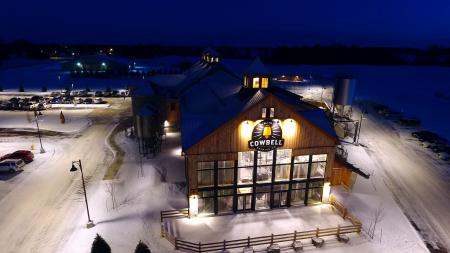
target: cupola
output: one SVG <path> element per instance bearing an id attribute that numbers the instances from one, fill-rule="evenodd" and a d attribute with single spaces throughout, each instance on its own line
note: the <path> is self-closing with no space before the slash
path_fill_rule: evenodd
<path id="1" fill-rule="evenodd" d="M 219 62 L 220 60 L 220 54 L 215 50 L 211 48 L 207 48 L 202 54 L 202 61 L 208 64 L 214 64 Z"/>
<path id="2" fill-rule="evenodd" d="M 250 65 L 244 73 L 244 82 L 243 86 L 244 88 L 255 89 L 264 89 L 269 87 L 270 83 L 270 74 L 267 68 L 261 61 L 259 58 L 256 58 Z"/>

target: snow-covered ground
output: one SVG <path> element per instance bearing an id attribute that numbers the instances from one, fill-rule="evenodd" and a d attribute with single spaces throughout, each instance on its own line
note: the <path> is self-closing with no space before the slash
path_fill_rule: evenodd
<path id="1" fill-rule="evenodd" d="M 42 111 L 42 115 L 38 117 L 39 128 L 43 130 L 56 131 L 54 132 L 72 133 L 81 131 L 85 129 L 90 125 L 90 121 L 87 116 L 88 114 L 92 112 L 92 109 L 79 109 L 75 110 L 50 110 Z M 17 130 L 20 129 L 37 129 L 37 128 L 33 111 L 0 111 L 0 128 L 13 128 Z M 65 120 L 64 124 L 61 123 L 60 118 L 61 111 L 63 113 Z"/>
<path id="2" fill-rule="evenodd" d="M 372 202 L 371 197 L 366 201 L 367 193 L 360 195 L 355 190 L 350 194 L 346 194 L 346 204 L 353 207 L 356 214 L 364 215 L 365 211 L 363 203 L 367 203 L 368 210 L 376 208 L 379 204 L 385 213 L 386 225 L 393 224 L 397 225 L 400 218 L 395 218 L 396 224 L 392 220 L 393 216 L 388 214 L 393 207 L 386 206 L 386 199 L 379 199 L 386 190 L 390 190 L 394 199 L 401 206 L 403 211 L 427 242 L 433 246 L 439 245 L 450 249 L 450 187 L 449 183 L 450 175 L 450 167 L 448 163 L 437 158 L 435 154 L 424 148 L 415 140 L 411 137 L 411 133 L 414 129 L 403 128 L 370 112 L 364 119 L 360 137 L 361 146 L 344 145 L 349 152 L 349 161 L 362 168 L 371 174 L 371 178 L 366 187 L 371 186 L 378 199 Z M 399 230 L 399 235 L 406 234 Z M 358 177 L 360 181 L 366 180 Z M 376 184 L 373 182 L 381 182 Z"/>

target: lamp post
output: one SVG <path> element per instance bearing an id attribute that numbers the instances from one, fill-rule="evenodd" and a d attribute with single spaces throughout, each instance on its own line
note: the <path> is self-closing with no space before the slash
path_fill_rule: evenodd
<path id="1" fill-rule="evenodd" d="M 40 130 L 38 122 L 38 115 L 40 116 L 43 114 L 40 112 L 38 113 L 35 107 L 34 114 L 36 123 L 38 132 L 38 135 L 40 143 L 40 153 L 45 153 L 45 151 L 42 144 Z"/>
<path id="2" fill-rule="evenodd" d="M 86 206 L 88 219 L 87 228 L 90 228 L 94 226 L 94 224 L 90 217 L 89 209 L 88 204 L 87 198 L 85 185 L 84 176 L 82 168 L 81 160 L 77 160 L 79 161 L 72 161 L 72 166 L 70 170 L 70 172 L 74 172 L 78 170 L 75 164 L 78 164 L 78 166 L 81 172 L 83 189 L 84 190 L 84 194 Z"/>

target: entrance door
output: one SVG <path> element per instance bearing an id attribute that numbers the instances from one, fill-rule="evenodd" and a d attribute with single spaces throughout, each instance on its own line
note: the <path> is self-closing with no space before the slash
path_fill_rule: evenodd
<path id="1" fill-rule="evenodd" d="M 287 201 L 288 191 L 278 191 L 280 192 L 276 192 L 272 193 L 274 194 L 273 204 L 273 208 L 277 208 L 286 207 L 287 205 Z"/>
<path id="2" fill-rule="evenodd" d="M 252 198 L 252 194 L 241 194 L 236 197 L 238 197 L 237 204 L 237 211 L 247 211 L 251 210 Z"/>

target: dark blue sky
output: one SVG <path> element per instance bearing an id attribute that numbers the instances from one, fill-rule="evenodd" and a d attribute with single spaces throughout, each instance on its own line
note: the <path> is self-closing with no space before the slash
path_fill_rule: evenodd
<path id="1" fill-rule="evenodd" d="M 389 0 L 370 1 L 365 0 L 303 1 L 230 0 L 226 1 L 203 0 L 165 1 L 137 0 L 118 1 L 78 0 L 73 1 L 55 0 L 11 0 L 2 2 L 0 12 L 0 40 L 5 41 L 24 39 L 35 42 L 90 43 L 148 43 L 205 45 L 270 46 L 288 45 L 337 44 L 372 46 L 396 46 L 427 47 L 434 44 L 450 47 L 450 1 L 446 0 L 423 1 Z"/>

